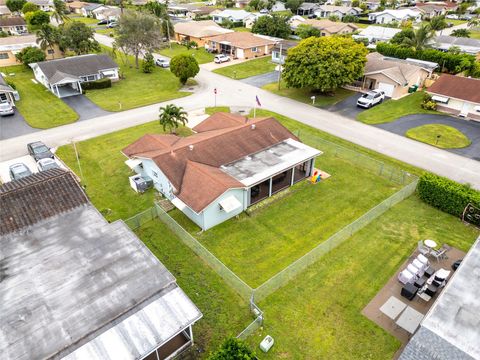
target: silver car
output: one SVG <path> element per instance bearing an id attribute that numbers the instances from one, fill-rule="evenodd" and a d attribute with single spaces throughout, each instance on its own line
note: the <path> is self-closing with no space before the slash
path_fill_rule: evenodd
<path id="1" fill-rule="evenodd" d="M 18 180 L 27 176 L 31 175 L 32 173 L 28 167 L 23 163 L 15 163 L 17 164 L 12 164 L 9 168 L 10 177 L 12 181 L 14 180 Z"/>
<path id="2" fill-rule="evenodd" d="M 37 167 L 39 171 L 44 171 L 57 168 L 61 168 L 60 167 L 56 161 L 51 158 L 43 158 L 45 159 L 40 159 L 37 163 Z"/>
<path id="3" fill-rule="evenodd" d="M 6 102 L 0 102 L 0 116 L 5 116 L 12 115 L 16 112 L 15 111 L 13 107 L 10 103 Z"/>
<path id="4" fill-rule="evenodd" d="M 161 58 L 159 58 L 155 60 L 155 64 L 160 67 L 164 68 L 168 68 L 170 65 L 170 61 L 167 59 Z"/>

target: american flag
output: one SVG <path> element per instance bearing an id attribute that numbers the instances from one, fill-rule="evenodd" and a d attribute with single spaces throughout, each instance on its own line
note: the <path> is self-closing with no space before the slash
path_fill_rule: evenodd
<path id="1" fill-rule="evenodd" d="M 256 97 L 256 101 L 257 105 L 261 107 L 261 104 L 259 99 L 257 95 Z"/>

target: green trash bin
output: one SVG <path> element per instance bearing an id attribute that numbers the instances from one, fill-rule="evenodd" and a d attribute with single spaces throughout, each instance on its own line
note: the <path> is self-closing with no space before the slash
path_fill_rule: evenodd
<path id="1" fill-rule="evenodd" d="M 408 90 L 408 93 L 413 93 L 417 91 L 418 89 L 418 85 L 412 85 L 414 86 L 410 86 Z"/>

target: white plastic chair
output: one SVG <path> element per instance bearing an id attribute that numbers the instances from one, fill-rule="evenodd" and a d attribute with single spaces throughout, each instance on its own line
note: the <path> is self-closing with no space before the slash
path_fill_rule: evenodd
<path id="1" fill-rule="evenodd" d="M 407 266 L 407 270 L 411 273 L 417 278 L 418 278 L 422 275 L 419 274 L 421 273 L 420 269 L 419 269 L 412 264 L 410 264 Z"/>
<path id="2" fill-rule="evenodd" d="M 430 253 L 430 249 L 426 246 L 424 245 L 422 240 L 418 241 L 417 249 L 420 253 L 420 254 L 424 255 L 428 255 Z"/>
<path id="3" fill-rule="evenodd" d="M 424 264 L 424 268 L 426 269 L 430 264 L 429 265 L 429 261 L 426 256 L 425 256 L 421 254 L 419 254 L 416 259 L 417 260 L 423 264 Z"/>
<path id="4" fill-rule="evenodd" d="M 428 266 L 424 264 L 417 259 L 414 259 L 412 263 L 412 265 L 419 269 L 419 276 L 422 276 L 425 271 L 427 267 Z"/>
<path id="5" fill-rule="evenodd" d="M 399 273 L 398 278 L 399 281 L 404 284 L 411 283 L 415 282 L 416 278 L 415 275 L 406 269 Z"/>

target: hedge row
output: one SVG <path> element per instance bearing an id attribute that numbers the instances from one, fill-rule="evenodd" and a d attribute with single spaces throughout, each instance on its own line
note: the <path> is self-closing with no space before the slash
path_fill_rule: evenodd
<path id="1" fill-rule="evenodd" d="M 435 207 L 445 212 L 456 216 L 461 217 L 466 206 L 470 203 L 477 207 L 480 207 L 480 191 L 471 188 L 467 185 L 457 183 L 449 179 L 428 173 L 421 176 L 418 184 L 417 191 L 421 199 L 430 205 Z"/>
<path id="2" fill-rule="evenodd" d="M 456 74 L 465 71 L 473 72 L 475 67 L 475 56 L 461 53 L 457 54 L 449 52 L 443 52 L 435 49 L 415 50 L 415 49 L 394 44 L 378 43 L 376 47 L 376 50 L 383 55 L 402 59 L 411 58 L 439 63 L 440 69 L 445 68 L 450 73 Z"/>
<path id="3" fill-rule="evenodd" d="M 103 78 L 95 81 L 85 82 L 84 81 L 81 85 L 83 90 L 87 90 L 100 89 L 110 88 L 112 86 L 111 79 L 109 78 Z"/>

